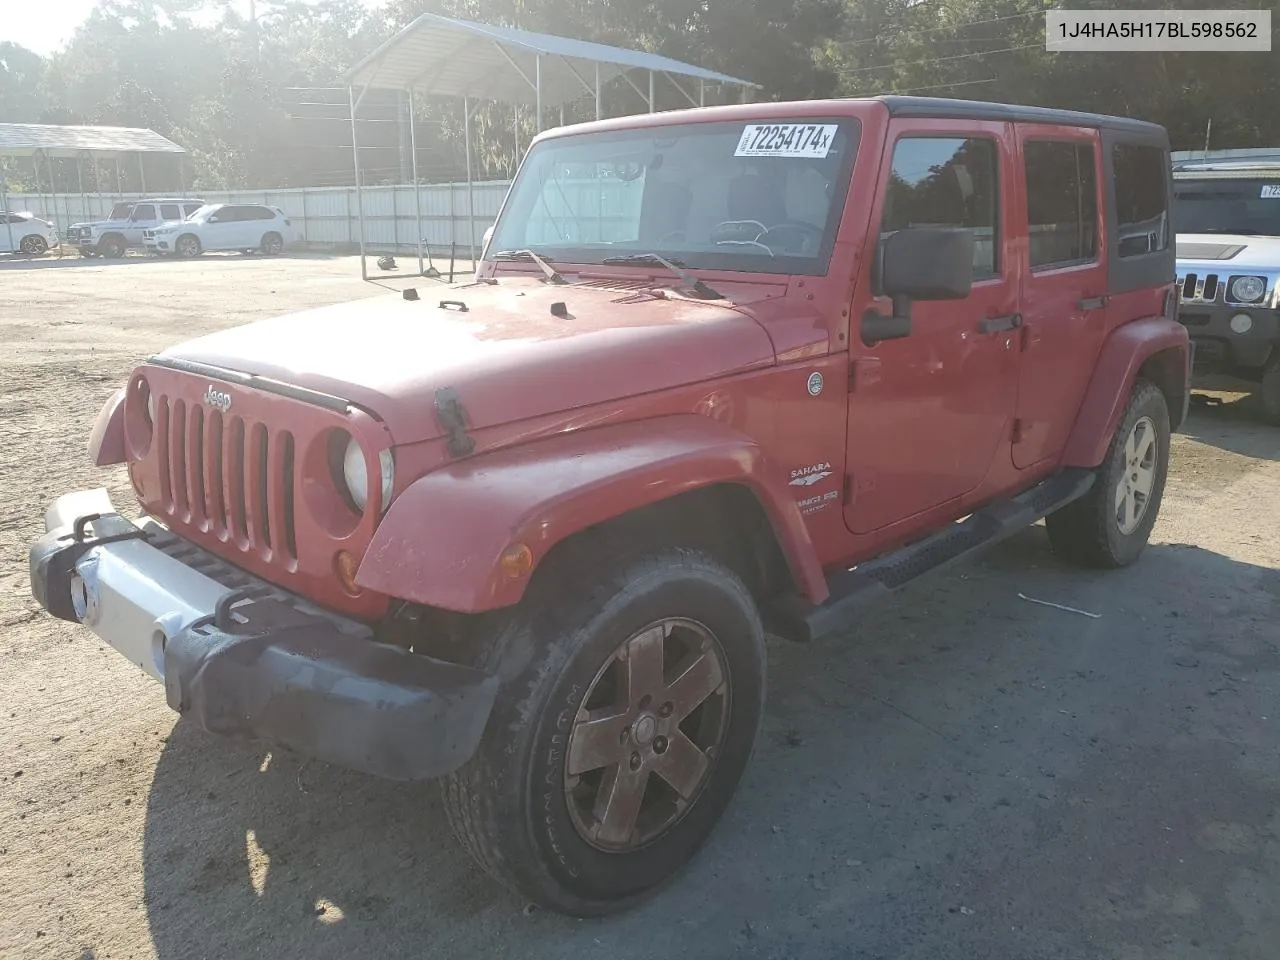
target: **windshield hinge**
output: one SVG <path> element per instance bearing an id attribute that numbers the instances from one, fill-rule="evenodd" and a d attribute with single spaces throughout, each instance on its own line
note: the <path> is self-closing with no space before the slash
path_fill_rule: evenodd
<path id="1" fill-rule="evenodd" d="M 438 420 L 446 432 L 446 444 L 449 454 L 455 458 L 469 455 L 474 449 L 475 443 L 466 430 L 466 412 L 453 387 L 447 387 L 437 390 L 435 396 L 435 408 Z"/>

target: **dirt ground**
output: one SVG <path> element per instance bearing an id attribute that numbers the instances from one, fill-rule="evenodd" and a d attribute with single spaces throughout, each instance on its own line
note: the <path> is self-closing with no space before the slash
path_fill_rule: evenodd
<path id="1" fill-rule="evenodd" d="M 664 894 L 625 916 L 587 923 L 531 912 L 485 878 L 452 841 L 432 787 L 391 784 L 205 735 L 167 710 L 162 689 L 85 631 L 40 614 L 29 592 L 25 554 L 56 494 L 106 483 L 120 505 L 131 502 L 122 470 L 99 473 L 86 463 L 85 442 L 99 405 L 147 353 L 197 333 L 312 305 L 378 293 L 352 259 L 208 257 L 198 262 L 0 264 L 0 895 L 0 958 L 151 959 L 484 957 L 907 958 L 914 960 L 1277 960 L 1280 945 L 1280 431 L 1257 423 L 1245 401 L 1198 409 L 1175 445 L 1171 479 L 1152 545 L 1136 567 L 1107 574 L 1068 570 L 1048 552 L 1042 527 L 1027 531 L 977 563 L 925 582 L 869 612 L 854 633 L 809 647 L 774 644 L 769 652 L 771 689 L 762 741 L 729 815 L 697 861 Z M 1027 602 L 1018 593 L 1092 611 L 1098 620 Z"/>

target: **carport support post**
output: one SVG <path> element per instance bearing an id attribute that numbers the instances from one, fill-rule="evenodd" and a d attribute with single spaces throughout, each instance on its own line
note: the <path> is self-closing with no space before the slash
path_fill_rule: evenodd
<path id="1" fill-rule="evenodd" d="M 366 259 L 365 234 L 362 200 L 362 191 L 358 147 L 356 115 L 356 99 L 354 93 L 354 86 L 349 86 L 349 100 L 351 115 L 353 150 L 353 162 L 356 194 L 357 216 L 359 228 L 359 242 L 361 262 L 361 274 L 363 280 L 368 280 Z"/>
<path id="2" fill-rule="evenodd" d="M 140 178 L 141 193 L 145 196 L 146 192 L 145 169 L 143 155 L 140 151 L 137 155 Z"/>
<path id="3" fill-rule="evenodd" d="M 116 187 L 117 199 L 123 199 L 123 185 L 121 168 L 119 155 L 115 159 Z"/>
<path id="4" fill-rule="evenodd" d="M 655 77 L 653 69 L 648 71 L 649 84 L 648 91 L 648 113 L 655 113 Z"/>
<path id="5" fill-rule="evenodd" d="M 699 81 L 699 106 L 701 107 L 705 106 L 705 80 L 701 79 Z"/>
<path id="6" fill-rule="evenodd" d="M 471 111 L 468 97 L 463 97 L 464 113 L 464 146 L 467 182 L 469 246 L 473 269 L 475 269 L 476 263 L 475 217 L 471 139 Z"/>
<path id="7" fill-rule="evenodd" d="M 598 60 L 595 64 L 595 119 L 598 120 L 602 118 L 602 102 L 601 93 L 600 66 Z"/>
<path id="8" fill-rule="evenodd" d="M 408 112 L 411 158 L 411 174 L 414 192 L 415 222 L 419 277 L 424 274 L 421 197 L 418 179 L 416 137 L 415 107 L 413 91 L 411 87 L 408 91 Z"/>
<path id="9" fill-rule="evenodd" d="M 535 55 L 535 101 L 537 114 L 534 129 L 535 136 L 542 131 L 543 114 L 541 54 Z"/>
<path id="10" fill-rule="evenodd" d="M 10 254 L 17 253 L 14 247 L 12 222 L 9 216 L 9 204 L 7 188 L 7 181 L 4 171 L 0 171 L 0 213 L 5 216 L 6 225 L 8 236 L 8 250 Z"/>

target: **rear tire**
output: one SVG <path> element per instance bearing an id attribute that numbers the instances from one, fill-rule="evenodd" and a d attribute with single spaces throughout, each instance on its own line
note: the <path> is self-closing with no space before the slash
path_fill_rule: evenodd
<path id="1" fill-rule="evenodd" d="M 269 232 L 262 237 L 261 247 L 262 253 L 268 256 L 277 256 L 281 254 L 284 248 L 283 238 L 279 233 L 273 232 Z"/>
<path id="2" fill-rule="evenodd" d="M 183 234 L 175 240 L 174 248 L 175 252 L 179 257 L 186 258 L 192 258 L 200 256 L 202 249 L 199 239 L 195 235 L 189 234 Z"/>
<path id="3" fill-rule="evenodd" d="M 99 242 L 97 246 L 99 254 L 106 258 L 116 259 L 124 256 L 126 248 L 122 237 L 112 235 L 102 238 Z"/>
<path id="4" fill-rule="evenodd" d="M 1275 353 L 1266 367 L 1257 395 L 1262 407 L 1264 416 L 1270 423 L 1280 426 L 1280 346 L 1274 348 Z"/>
<path id="5" fill-rule="evenodd" d="M 735 575 L 700 551 L 667 549 L 600 570 L 599 557 L 547 570 L 493 643 L 487 666 L 497 670 L 503 649 L 519 664 L 505 680 L 481 746 L 468 763 L 442 781 L 443 804 L 455 833 L 485 870 L 525 898 L 548 909 L 577 916 L 601 915 L 625 908 L 670 880 L 703 844 L 730 801 L 751 754 L 761 718 L 765 683 L 763 629 L 751 594 Z"/>
<path id="6" fill-rule="evenodd" d="M 1069 562 L 1100 568 L 1117 568 L 1133 563 L 1144 549 L 1158 515 L 1167 476 L 1171 430 L 1166 400 L 1161 390 L 1148 380 L 1137 380 L 1101 466 L 1097 469 L 1095 483 L 1086 495 L 1046 517 L 1046 527 L 1053 550 Z"/>

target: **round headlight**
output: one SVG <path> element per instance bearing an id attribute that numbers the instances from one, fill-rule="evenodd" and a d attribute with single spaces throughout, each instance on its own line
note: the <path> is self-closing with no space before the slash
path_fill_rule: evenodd
<path id="1" fill-rule="evenodd" d="M 1266 283 L 1263 278 L 1255 276 L 1242 276 L 1234 279 L 1231 284 L 1230 291 L 1232 299 L 1238 302 L 1252 302 L 1260 300 L 1264 295 L 1266 288 Z"/>
<path id="2" fill-rule="evenodd" d="M 1230 329 L 1237 334 L 1245 334 L 1249 332 L 1253 325 L 1253 319 L 1248 313 L 1237 313 L 1232 315 L 1229 321 Z"/>
<path id="3" fill-rule="evenodd" d="M 348 440 L 343 457 L 343 477 L 350 497 L 359 510 L 364 511 L 368 501 L 368 476 L 364 453 L 356 439 L 353 437 Z M 390 450 L 382 450 L 379 457 L 382 504 L 383 511 L 389 506 L 394 476 L 394 460 Z"/>

